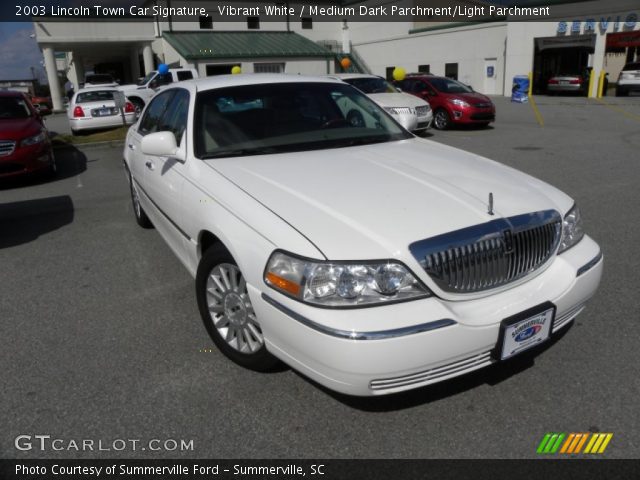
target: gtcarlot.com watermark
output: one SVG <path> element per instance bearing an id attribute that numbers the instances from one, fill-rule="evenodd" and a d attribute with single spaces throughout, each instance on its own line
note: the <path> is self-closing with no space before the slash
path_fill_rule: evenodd
<path id="1" fill-rule="evenodd" d="M 163 452 L 194 451 L 194 441 L 182 439 L 153 439 L 145 440 L 137 438 L 129 438 L 125 439 L 119 438 L 110 440 L 100 439 L 72 439 L 58 438 L 43 434 L 24 434 L 16 436 L 13 444 L 18 451 L 37 451 L 44 452 L 65 451 L 88 452 L 152 451 Z"/>

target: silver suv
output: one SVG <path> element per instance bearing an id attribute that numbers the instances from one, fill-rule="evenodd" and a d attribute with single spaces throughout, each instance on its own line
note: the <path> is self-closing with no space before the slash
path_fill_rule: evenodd
<path id="1" fill-rule="evenodd" d="M 616 89 L 616 96 L 627 96 L 630 92 L 635 91 L 640 92 L 640 62 L 636 62 L 634 63 L 629 63 L 624 66 L 618 78 Z"/>

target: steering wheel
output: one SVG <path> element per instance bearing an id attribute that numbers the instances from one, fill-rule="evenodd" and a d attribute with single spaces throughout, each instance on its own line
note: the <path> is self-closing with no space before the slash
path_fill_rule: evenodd
<path id="1" fill-rule="evenodd" d="M 351 126 L 351 125 L 348 121 L 343 118 L 333 118 L 328 120 L 320 126 L 322 127 L 320 128 L 334 128 L 347 126 Z"/>

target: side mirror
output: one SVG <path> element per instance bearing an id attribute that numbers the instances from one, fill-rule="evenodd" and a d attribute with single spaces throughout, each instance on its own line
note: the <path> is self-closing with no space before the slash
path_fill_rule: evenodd
<path id="1" fill-rule="evenodd" d="M 141 150 L 143 154 L 155 156 L 170 157 L 184 163 L 185 159 L 183 152 L 180 152 L 176 142 L 175 134 L 169 131 L 160 131 L 143 136 L 141 143 Z"/>
<path id="2" fill-rule="evenodd" d="M 158 84 L 157 80 L 153 79 L 149 84 L 149 88 L 153 89 L 157 88 Z"/>

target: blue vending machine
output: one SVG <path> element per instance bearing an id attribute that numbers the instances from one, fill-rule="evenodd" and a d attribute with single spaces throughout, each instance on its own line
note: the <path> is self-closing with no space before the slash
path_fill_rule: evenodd
<path id="1" fill-rule="evenodd" d="M 523 103 L 528 102 L 529 78 L 527 75 L 516 75 L 513 79 L 512 93 L 511 100 L 513 102 Z"/>

